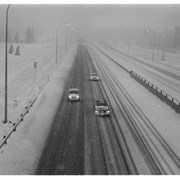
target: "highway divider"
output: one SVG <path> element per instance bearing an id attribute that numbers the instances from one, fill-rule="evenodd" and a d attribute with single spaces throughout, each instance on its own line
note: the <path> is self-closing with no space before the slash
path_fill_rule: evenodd
<path id="1" fill-rule="evenodd" d="M 2 146 L 7 143 L 7 140 L 14 131 L 16 131 L 16 129 L 20 122 L 23 121 L 24 117 L 29 111 L 29 110 L 33 105 L 37 99 L 39 95 L 39 93 L 33 100 L 29 102 L 29 103 L 25 108 L 24 112 L 21 114 L 20 115 L 20 116 L 17 122 L 15 123 L 13 123 L 13 127 L 8 134 L 3 137 L 3 140 L 1 144 L 0 145 L 0 150 Z"/>
<path id="2" fill-rule="evenodd" d="M 133 71 L 130 71 L 129 73 L 132 78 L 133 78 L 149 90 L 158 97 L 172 108 L 177 112 L 180 113 L 180 101 L 174 98 L 158 87 L 147 80 L 145 79 L 141 76 Z"/>

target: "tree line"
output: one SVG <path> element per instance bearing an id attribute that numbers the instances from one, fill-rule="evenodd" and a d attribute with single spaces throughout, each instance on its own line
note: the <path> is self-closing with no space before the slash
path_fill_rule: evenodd
<path id="1" fill-rule="evenodd" d="M 17 30 L 14 36 L 13 38 L 11 34 L 9 30 L 8 33 L 8 42 L 11 43 L 35 43 L 36 41 L 34 32 L 33 28 L 31 28 L 28 26 L 25 32 L 25 34 L 24 39 L 20 39 L 19 33 Z M 3 39 L 3 36 L 0 36 L 0 42 L 4 42 L 5 40 L 5 35 Z"/>

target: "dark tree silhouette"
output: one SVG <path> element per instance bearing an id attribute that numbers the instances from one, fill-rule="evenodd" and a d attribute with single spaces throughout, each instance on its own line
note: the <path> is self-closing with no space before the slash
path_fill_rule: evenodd
<path id="1" fill-rule="evenodd" d="M 19 33 L 17 31 L 14 38 L 14 43 L 19 43 Z"/>
<path id="2" fill-rule="evenodd" d="M 180 27 L 179 26 L 175 26 L 174 36 L 174 40 L 173 47 L 176 48 L 178 47 L 180 43 L 179 44 L 180 38 Z"/>
<path id="3" fill-rule="evenodd" d="M 16 49 L 15 55 L 20 55 L 20 47 L 18 45 Z"/>
<path id="4" fill-rule="evenodd" d="M 13 54 L 14 50 L 13 45 L 11 43 L 9 50 L 9 54 Z"/>
<path id="5" fill-rule="evenodd" d="M 10 32 L 8 30 L 8 42 L 12 42 L 12 37 Z"/>
<path id="6" fill-rule="evenodd" d="M 35 42 L 35 38 L 34 31 L 32 28 L 31 33 L 31 40 L 33 44 Z"/>
<path id="7" fill-rule="evenodd" d="M 33 29 L 30 29 L 30 27 L 27 27 L 25 37 L 25 42 L 28 43 L 34 43 L 35 42 L 35 38 Z"/>
<path id="8" fill-rule="evenodd" d="M 27 43 L 31 43 L 31 31 L 29 27 L 28 26 L 26 30 L 25 41 Z"/>

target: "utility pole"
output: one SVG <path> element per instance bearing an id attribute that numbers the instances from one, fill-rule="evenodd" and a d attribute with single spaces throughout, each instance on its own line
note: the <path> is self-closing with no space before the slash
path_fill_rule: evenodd
<path id="1" fill-rule="evenodd" d="M 6 31 L 5 44 L 5 108 L 4 115 L 4 119 L 3 123 L 7 123 L 7 104 L 8 106 L 7 101 L 7 97 L 8 91 L 7 93 L 8 89 L 7 84 L 8 84 L 7 82 L 8 78 L 7 80 L 8 74 L 8 66 L 7 68 L 8 64 L 8 54 L 7 50 L 8 38 L 8 13 L 10 5 L 11 4 L 9 4 L 6 11 L 6 26 L 5 33 Z"/>

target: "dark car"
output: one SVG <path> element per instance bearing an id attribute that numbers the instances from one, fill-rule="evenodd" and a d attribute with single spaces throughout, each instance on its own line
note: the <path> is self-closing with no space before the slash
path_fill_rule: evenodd
<path id="1" fill-rule="evenodd" d="M 90 80 L 94 81 L 98 81 L 100 79 L 97 73 L 91 73 L 90 78 Z"/>
<path id="2" fill-rule="evenodd" d="M 95 103 L 95 114 L 97 115 L 106 116 L 110 116 L 110 110 L 106 100 L 102 99 L 97 99 Z"/>

